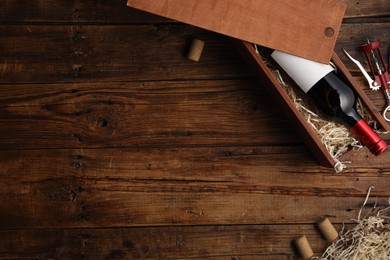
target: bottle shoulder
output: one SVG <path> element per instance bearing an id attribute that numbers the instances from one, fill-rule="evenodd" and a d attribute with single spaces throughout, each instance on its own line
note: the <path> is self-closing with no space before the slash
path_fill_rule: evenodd
<path id="1" fill-rule="evenodd" d="M 356 98 L 354 91 L 347 85 L 333 72 L 326 75 L 311 88 L 307 94 L 311 97 L 316 104 L 323 110 L 325 114 L 331 117 L 338 118 L 346 123 L 351 126 L 361 119 L 360 115 L 358 113 L 355 108 Z"/>

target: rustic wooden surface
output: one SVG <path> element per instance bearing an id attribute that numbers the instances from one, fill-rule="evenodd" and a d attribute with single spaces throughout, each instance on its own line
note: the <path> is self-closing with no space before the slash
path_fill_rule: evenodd
<path id="1" fill-rule="evenodd" d="M 0 4 L 0 164 L 0 259 L 213 259 L 295 259 L 299 257 L 290 241 L 305 233 L 318 256 L 328 245 L 314 225 L 321 216 L 327 215 L 339 230 L 343 221 L 349 223 L 356 218 L 369 186 L 376 186 L 364 212 L 370 212 L 374 201 L 378 207 L 387 207 L 390 194 L 390 161 L 389 150 L 376 159 L 365 151 L 357 153 L 344 173 L 336 173 L 331 169 L 320 167 L 268 95 L 226 37 L 128 8 L 125 0 L 31 1 L 4 0 Z M 366 1 L 345 0 L 348 6 L 336 47 L 336 51 L 379 108 L 384 104 L 382 95 L 370 91 L 354 65 L 341 54 L 340 47 L 346 48 L 354 56 L 364 62 L 364 58 L 357 48 L 367 39 L 381 39 L 385 58 L 389 56 L 390 4 L 387 0 Z M 206 43 L 201 61 L 197 63 L 187 60 L 184 55 L 192 37 L 203 39 Z"/>

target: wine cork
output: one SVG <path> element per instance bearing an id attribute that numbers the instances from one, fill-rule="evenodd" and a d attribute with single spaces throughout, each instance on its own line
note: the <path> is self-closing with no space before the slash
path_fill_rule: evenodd
<path id="1" fill-rule="evenodd" d="M 198 39 L 193 39 L 191 43 L 191 45 L 188 53 L 187 58 L 196 62 L 198 62 L 200 59 L 205 43 L 202 41 Z"/>
<path id="2" fill-rule="evenodd" d="M 314 254 L 310 245 L 306 237 L 307 236 L 301 236 L 295 240 L 295 243 L 299 252 L 303 259 L 307 259 L 311 258 Z"/>
<path id="3" fill-rule="evenodd" d="M 327 217 L 323 219 L 321 219 L 317 224 L 319 229 L 325 238 L 326 240 L 330 242 L 334 240 L 338 237 L 338 233 L 337 231 Z"/>

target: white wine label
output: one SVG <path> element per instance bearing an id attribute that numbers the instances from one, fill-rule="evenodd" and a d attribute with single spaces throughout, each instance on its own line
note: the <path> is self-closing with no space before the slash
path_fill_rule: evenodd
<path id="1" fill-rule="evenodd" d="M 305 93 L 309 91 L 311 87 L 315 85 L 319 80 L 325 76 L 330 72 L 334 70 L 334 68 L 328 64 L 323 64 L 282 52 L 278 51 L 274 51 L 271 56 L 295 82 Z"/>

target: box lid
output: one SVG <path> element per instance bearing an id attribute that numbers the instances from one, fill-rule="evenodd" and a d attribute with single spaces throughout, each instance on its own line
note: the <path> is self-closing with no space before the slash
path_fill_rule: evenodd
<path id="1" fill-rule="evenodd" d="M 257 44 L 323 63 L 327 63 L 330 61 L 346 8 L 345 4 L 337 0 L 275 0 L 271 1 L 267 0 L 153 0 L 128 0 L 128 6 L 155 14 L 216 32 L 249 42 Z"/>

